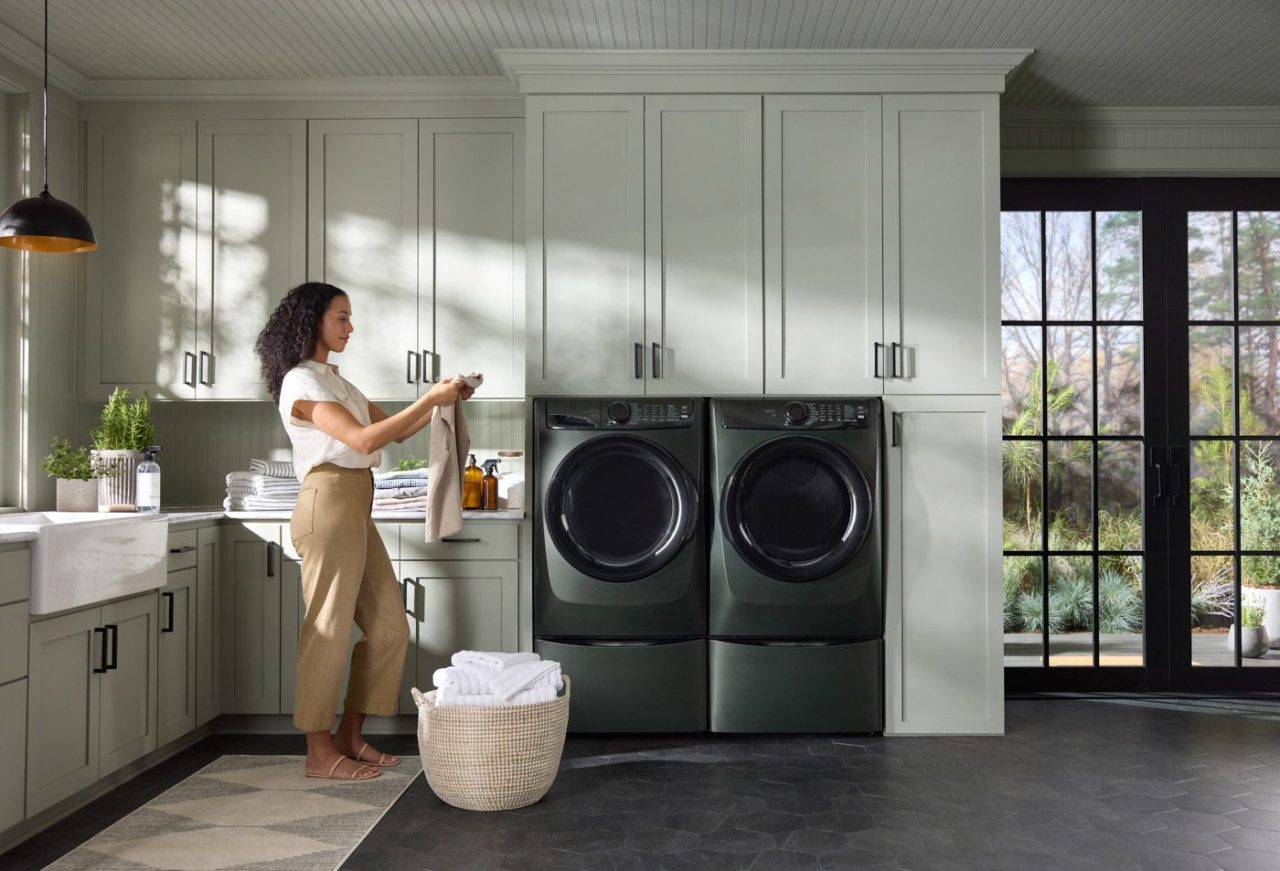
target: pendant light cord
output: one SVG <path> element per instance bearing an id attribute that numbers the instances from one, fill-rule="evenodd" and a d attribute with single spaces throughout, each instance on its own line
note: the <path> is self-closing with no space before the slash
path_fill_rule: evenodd
<path id="1" fill-rule="evenodd" d="M 48 0 L 44 1 L 44 67 L 43 100 L 42 139 L 43 163 L 43 192 L 48 193 L 48 148 L 47 141 L 48 117 Z"/>

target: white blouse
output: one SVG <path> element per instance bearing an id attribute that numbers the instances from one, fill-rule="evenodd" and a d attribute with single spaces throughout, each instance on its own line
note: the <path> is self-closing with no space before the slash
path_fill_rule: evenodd
<path id="1" fill-rule="evenodd" d="M 347 409 L 358 422 L 365 426 L 370 425 L 369 400 L 361 391 L 339 374 L 337 366 L 306 359 L 285 375 L 280 388 L 279 413 L 293 448 L 293 463 L 296 476 L 301 482 L 312 468 L 319 464 L 330 463 L 348 468 L 362 469 L 377 467 L 381 461 L 381 451 L 366 454 L 349 446 L 321 430 L 312 423 L 292 416 L 292 407 L 297 400 L 338 402 Z"/>

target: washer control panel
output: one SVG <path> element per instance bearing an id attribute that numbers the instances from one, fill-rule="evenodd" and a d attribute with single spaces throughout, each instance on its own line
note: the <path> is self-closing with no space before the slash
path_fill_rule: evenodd
<path id="1" fill-rule="evenodd" d="M 778 399 L 778 400 L 722 401 L 724 426 L 730 428 L 794 430 L 836 429 L 870 429 L 875 413 L 875 399 Z"/>
<path id="2" fill-rule="evenodd" d="M 646 429 L 691 427 L 694 421 L 694 401 L 689 399 L 622 399 L 579 399 L 547 400 L 545 425 L 551 429 Z"/>

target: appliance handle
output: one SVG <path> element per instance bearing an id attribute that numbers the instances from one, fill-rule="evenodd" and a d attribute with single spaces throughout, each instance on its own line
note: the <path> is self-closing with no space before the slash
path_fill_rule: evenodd
<path id="1" fill-rule="evenodd" d="M 902 437 L 901 412 L 894 411 L 891 415 L 891 446 L 896 447 L 901 446 Z"/>

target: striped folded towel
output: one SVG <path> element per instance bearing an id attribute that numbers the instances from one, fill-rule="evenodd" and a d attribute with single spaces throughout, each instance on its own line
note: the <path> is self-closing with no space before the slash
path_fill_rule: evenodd
<path id="1" fill-rule="evenodd" d="M 495 669 L 501 669 L 524 663 L 541 661 L 541 657 L 535 652 L 516 652 L 484 651 L 461 650 L 454 653 L 451 657 L 451 665 L 459 667 L 473 667 Z"/>
<path id="2" fill-rule="evenodd" d="M 273 477 L 296 479 L 296 473 L 292 461 L 278 461 L 258 459 L 250 459 L 250 471 L 257 474 Z"/>
<path id="3" fill-rule="evenodd" d="M 424 488 L 428 485 L 428 479 L 424 476 L 420 477 L 404 477 L 375 480 L 375 489 L 384 490 L 403 488 L 421 487 Z"/>
<path id="4" fill-rule="evenodd" d="M 432 677 L 433 684 L 438 688 L 448 687 L 452 692 L 472 694 L 495 694 L 495 686 L 500 677 L 507 674 L 509 670 L 450 666 L 435 670 Z M 531 689 L 539 687 L 550 687 L 559 691 L 563 686 L 561 673 L 558 666 L 543 671 L 529 683 L 525 684 L 524 689 Z"/>
<path id="5" fill-rule="evenodd" d="M 426 477 L 427 473 L 427 467 L 414 469 L 394 470 L 374 473 L 374 477 L 375 481 L 379 481 L 400 478 L 407 478 Z"/>
<path id="6" fill-rule="evenodd" d="M 556 689 L 549 687 L 538 687 L 525 690 L 506 700 L 492 694 L 473 694 L 457 692 L 448 686 L 436 690 L 435 703 L 438 707 L 458 706 L 477 707 L 492 707 L 534 704 L 555 700 L 557 693 Z"/>
<path id="7" fill-rule="evenodd" d="M 381 501 L 375 500 L 372 505 L 373 511 L 416 511 L 420 512 L 424 511 L 427 504 L 427 497 L 423 496 L 410 499 Z"/>
<path id="8" fill-rule="evenodd" d="M 228 511 L 254 511 L 291 512 L 295 504 L 294 498 L 282 499 L 246 496 L 229 496 L 224 499 L 223 508 Z"/>
<path id="9" fill-rule="evenodd" d="M 386 488 L 374 491 L 374 502 L 394 502 L 425 497 L 429 491 L 426 485 L 412 487 L 398 488 Z"/>
<path id="10" fill-rule="evenodd" d="M 280 478 L 247 471 L 233 471 L 226 476 L 226 483 L 229 488 L 251 489 L 257 492 L 297 492 L 300 488 L 300 484 L 296 478 Z"/>

